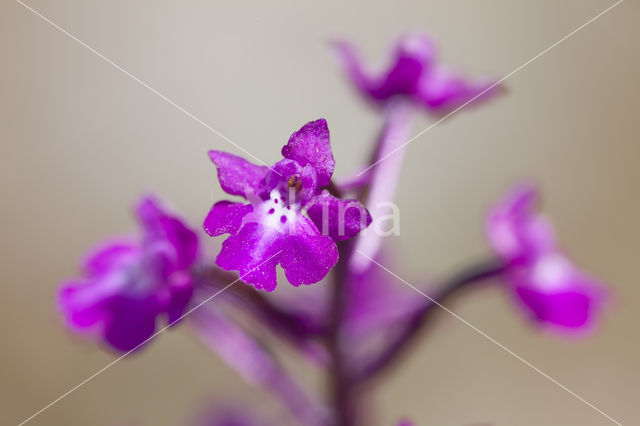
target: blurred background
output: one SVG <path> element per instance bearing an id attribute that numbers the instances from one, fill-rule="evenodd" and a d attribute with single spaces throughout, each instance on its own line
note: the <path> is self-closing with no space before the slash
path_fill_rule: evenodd
<path id="1" fill-rule="evenodd" d="M 580 266 L 609 284 L 614 296 L 597 335 L 570 342 L 532 329 L 498 287 L 458 301 L 452 310 L 620 422 L 630 424 L 638 420 L 640 288 L 637 274 L 640 234 L 640 148 L 637 125 L 640 102 L 639 4 L 627 0 L 508 79 L 509 94 L 481 108 L 469 109 L 431 130 L 410 145 L 397 200 L 401 210 L 401 235 L 391 241 L 399 254 L 394 270 L 411 283 L 440 276 L 488 253 L 483 233 L 483 214 L 516 180 L 533 178 L 543 190 L 545 213 L 553 218 L 564 245 Z M 66 332 L 53 304 L 58 282 L 75 274 L 78 257 L 102 237 L 135 229 L 129 208 L 139 194 L 153 189 L 198 227 L 212 202 L 223 197 L 205 151 L 211 148 L 241 152 L 14 1 L 0 3 L 0 129 L 1 268 L 0 306 L 0 424 L 17 424 L 114 359 L 113 355 Z M 385 64 L 389 47 L 398 35 L 409 29 L 427 30 L 440 44 L 442 62 L 471 76 L 504 76 L 614 3 L 606 0 L 578 0 L 526 2 L 449 0 L 377 2 L 274 2 L 154 1 L 28 0 L 29 5 L 266 162 L 275 162 L 290 133 L 306 122 L 323 116 L 329 122 L 339 177 L 362 165 L 379 125 L 379 117 L 350 89 L 326 45 L 329 38 L 342 37 L 355 41 L 371 64 Z M 610 421 L 455 319 L 442 316 L 438 326 L 373 393 L 375 417 L 383 426 L 409 416 L 419 425 L 473 425 L 608 425 Z M 208 403 L 240 400 L 272 412 L 279 409 L 267 392 L 250 388 L 208 352 L 183 328 L 164 333 L 142 353 L 124 359 L 31 421 L 29 425 L 183 425 Z M 323 376 L 292 366 L 310 386 L 322 386 Z M 413 133 L 434 122 L 423 114 Z"/>

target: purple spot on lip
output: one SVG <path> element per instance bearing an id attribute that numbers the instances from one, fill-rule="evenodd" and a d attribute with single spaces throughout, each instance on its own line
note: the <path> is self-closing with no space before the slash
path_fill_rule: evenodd
<path id="1" fill-rule="evenodd" d="M 275 200 L 274 198 L 274 203 L 277 204 L 279 200 L 276 198 Z"/>
<path id="2" fill-rule="evenodd" d="M 280 220 L 282 223 L 286 223 L 287 219 L 288 218 L 284 215 L 283 214 L 280 218 Z"/>
<path id="3" fill-rule="evenodd" d="M 289 210 L 292 208 L 289 206 L 286 207 L 288 211 Z"/>
<path id="4" fill-rule="evenodd" d="M 268 214 L 273 214 L 275 211 L 274 207 L 273 209 L 272 207 L 268 212 Z"/>

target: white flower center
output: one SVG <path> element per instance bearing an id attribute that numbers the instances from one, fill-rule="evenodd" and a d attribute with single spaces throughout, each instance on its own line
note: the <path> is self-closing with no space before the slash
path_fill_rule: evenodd
<path id="1" fill-rule="evenodd" d="M 572 267 L 571 263 L 563 256 L 557 253 L 552 253 L 544 256 L 535 263 L 533 274 L 534 281 L 540 290 L 556 290 L 560 289 L 568 284 L 567 278 L 570 274 Z"/>

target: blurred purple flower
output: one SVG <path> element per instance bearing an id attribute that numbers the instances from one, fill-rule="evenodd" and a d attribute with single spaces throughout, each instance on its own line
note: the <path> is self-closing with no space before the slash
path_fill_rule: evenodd
<path id="1" fill-rule="evenodd" d="M 311 284 L 322 280 L 339 259 L 336 241 L 351 238 L 371 223 L 371 217 L 362 204 L 355 200 L 342 200 L 319 188 L 329 185 L 335 163 L 330 146 L 329 131 L 325 119 L 308 123 L 293 134 L 282 150 L 283 159 L 271 168 L 255 165 L 240 157 L 220 151 L 210 151 L 209 156 L 217 168 L 220 185 L 228 194 L 246 197 L 252 204 L 246 204 L 223 201 L 214 204 L 204 222 L 204 230 L 213 237 L 227 233 L 231 234 L 224 242 L 216 262 L 224 270 L 238 270 L 242 280 L 266 291 L 272 291 L 277 286 L 276 265 L 280 263 L 291 285 Z"/>
<path id="2" fill-rule="evenodd" d="M 209 407 L 191 423 L 190 421 L 190 426 L 267 426 L 271 423 L 268 423 L 262 419 L 259 421 L 253 413 L 245 407 L 231 405 L 221 406 L 217 404 L 213 408 Z"/>
<path id="3" fill-rule="evenodd" d="M 437 63 L 437 50 L 435 44 L 428 36 L 418 33 L 410 33 L 400 38 L 392 50 L 392 61 L 386 72 L 376 75 L 366 70 L 355 48 L 349 43 L 342 41 L 335 42 L 334 47 L 350 80 L 366 98 L 376 103 L 383 103 L 396 96 L 408 97 L 429 111 L 440 114 L 445 113 L 470 101 L 476 97 L 485 98 L 497 92 L 500 87 L 490 80 L 472 81 L 464 79 L 457 74 L 447 70 Z"/>
<path id="4" fill-rule="evenodd" d="M 525 309 L 532 314 L 535 320 L 545 325 L 560 327 L 565 330 L 583 330 L 588 328 L 606 298 L 606 291 L 596 280 L 583 273 L 566 257 L 557 244 L 552 226 L 546 219 L 535 212 L 538 196 L 534 187 L 523 185 L 516 188 L 499 204 L 492 210 L 488 217 L 486 227 L 488 238 L 495 251 L 510 265 L 506 273 L 516 295 Z"/>
<path id="5" fill-rule="evenodd" d="M 83 264 L 85 277 L 64 282 L 59 292 L 58 304 L 70 327 L 77 331 L 99 330 L 106 342 L 116 350 L 127 351 L 137 348 L 155 332 L 157 316 L 166 315 L 168 323 L 172 324 L 180 318 L 192 296 L 193 288 L 188 269 L 198 255 L 198 236 L 179 219 L 166 213 L 152 197 L 145 197 L 137 205 L 137 216 L 143 231 L 143 238 L 138 242 L 126 239 L 113 240 L 103 244 L 87 257 Z"/>

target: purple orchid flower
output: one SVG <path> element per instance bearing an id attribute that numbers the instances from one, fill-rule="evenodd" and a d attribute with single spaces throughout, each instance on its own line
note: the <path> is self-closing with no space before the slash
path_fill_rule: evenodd
<path id="1" fill-rule="evenodd" d="M 242 280 L 266 291 L 273 291 L 277 285 L 276 264 L 281 265 L 289 282 L 295 286 L 315 283 L 323 279 L 338 260 L 337 241 L 351 238 L 371 223 L 371 217 L 362 204 L 355 200 L 342 200 L 321 189 L 329 184 L 335 164 L 330 145 L 329 132 L 326 121 L 320 119 L 309 123 L 293 134 L 282 150 L 283 159 L 270 168 L 253 164 L 240 157 L 220 151 L 210 151 L 209 156 L 217 168 L 220 185 L 228 194 L 242 196 L 249 200 L 251 204 L 222 201 L 214 204 L 204 222 L 204 230 L 213 237 L 227 233 L 231 234 L 224 242 L 215 263 L 222 269 L 239 271 Z"/>
<path id="2" fill-rule="evenodd" d="M 229 410 L 215 413 L 208 418 L 193 426 L 266 426 L 267 423 L 257 421 L 255 418 L 246 413 L 246 408 L 242 409 L 238 409 L 234 411 Z"/>
<path id="3" fill-rule="evenodd" d="M 266 414 L 231 402 L 221 402 L 218 400 L 212 400 L 206 406 L 193 420 L 188 422 L 188 426 L 267 426 L 273 424 L 264 420 Z"/>
<path id="4" fill-rule="evenodd" d="M 539 323 L 565 330 L 584 330 L 588 328 L 607 295 L 599 283 L 579 270 L 558 247 L 552 226 L 545 218 L 535 213 L 538 195 L 534 187 L 524 185 L 516 188 L 499 204 L 490 213 L 487 220 L 486 230 L 490 242 L 497 254 L 510 265 L 506 273 L 515 293 L 522 305 Z"/>
<path id="5" fill-rule="evenodd" d="M 355 48 L 350 44 L 343 41 L 335 42 L 334 46 L 351 81 L 366 98 L 377 104 L 382 104 L 394 97 L 401 96 L 409 98 L 429 111 L 440 114 L 445 113 L 477 98 L 486 97 L 496 92 L 498 87 L 495 81 L 486 80 L 478 81 L 469 81 L 437 64 L 437 50 L 434 42 L 426 34 L 410 33 L 400 38 L 394 47 L 392 53 L 392 62 L 386 72 L 376 76 L 366 70 Z"/>
<path id="6" fill-rule="evenodd" d="M 158 315 L 166 315 L 169 325 L 181 318 L 193 292 L 193 286 L 188 269 L 196 259 L 198 252 L 198 238 L 196 233 L 190 229 L 179 219 L 166 213 L 152 197 L 145 197 L 137 205 L 137 216 L 144 233 L 140 242 L 123 239 L 112 240 L 98 247 L 82 264 L 86 277 L 65 282 L 59 292 L 58 304 L 69 326 L 76 331 L 100 330 L 102 337 L 110 346 L 119 351 L 129 351 L 137 348 L 154 334 Z"/>

